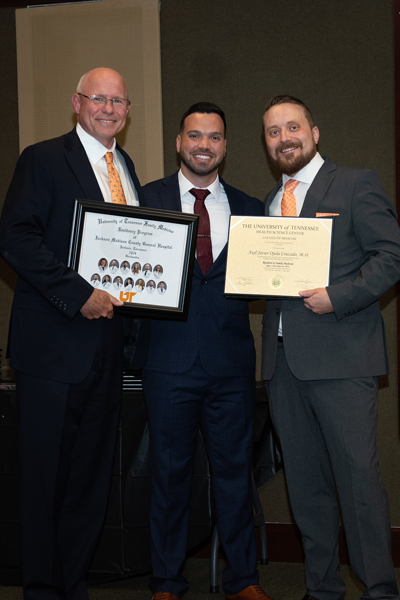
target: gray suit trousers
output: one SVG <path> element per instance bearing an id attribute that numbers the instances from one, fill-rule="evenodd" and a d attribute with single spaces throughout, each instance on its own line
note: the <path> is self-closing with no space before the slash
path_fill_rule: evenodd
<path id="1" fill-rule="evenodd" d="M 272 379 L 266 383 L 273 423 L 281 441 L 291 504 L 297 524 L 302 534 L 306 560 L 306 583 L 308 593 L 320 600 L 336 600 L 344 596 L 345 585 L 341 577 L 338 550 L 339 511 L 337 501 L 336 488 L 338 492 L 352 568 L 359 579 L 367 588 L 362 597 L 366 599 L 399 598 L 391 554 L 389 505 L 387 494 L 382 483 L 377 451 L 376 427 L 378 386 L 376 377 L 310 381 L 300 381 L 293 376 L 286 361 L 283 344 L 279 342 L 276 368 Z"/>

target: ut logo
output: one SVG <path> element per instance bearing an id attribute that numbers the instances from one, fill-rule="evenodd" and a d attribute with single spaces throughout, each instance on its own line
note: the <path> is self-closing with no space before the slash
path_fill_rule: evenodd
<path id="1" fill-rule="evenodd" d="M 132 298 L 137 294 L 135 292 L 131 292 L 127 291 L 125 292 L 121 291 L 120 294 L 120 300 L 124 301 L 125 302 L 132 302 Z"/>

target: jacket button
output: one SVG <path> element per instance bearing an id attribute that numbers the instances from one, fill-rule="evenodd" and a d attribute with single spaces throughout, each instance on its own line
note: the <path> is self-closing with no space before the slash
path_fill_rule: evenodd
<path id="1" fill-rule="evenodd" d="M 207 280 L 204 280 L 200 283 L 202 283 L 202 285 L 208 284 L 208 281 Z"/>
<path id="2" fill-rule="evenodd" d="M 279 315 L 280 311 L 280 310 L 278 307 L 276 310 L 276 314 Z"/>

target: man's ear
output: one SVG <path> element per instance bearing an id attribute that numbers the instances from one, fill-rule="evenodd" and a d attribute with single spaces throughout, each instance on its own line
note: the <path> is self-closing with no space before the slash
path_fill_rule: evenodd
<path id="1" fill-rule="evenodd" d="M 79 114 L 80 110 L 80 106 L 81 100 L 80 96 L 76 93 L 74 93 L 71 99 L 74 110 L 76 114 Z"/>

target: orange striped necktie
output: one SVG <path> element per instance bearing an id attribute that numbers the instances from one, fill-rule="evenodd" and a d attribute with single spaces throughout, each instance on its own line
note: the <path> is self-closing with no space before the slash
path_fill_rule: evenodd
<path id="1" fill-rule="evenodd" d="M 127 204 L 124 192 L 118 172 L 113 162 L 113 153 L 108 151 L 105 155 L 105 158 L 107 165 L 112 202 L 120 204 Z"/>
<path id="2" fill-rule="evenodd" d="M 294 194 L 295 189 L 299 183 L 299 181 L 293 179 L 289 179 L 286 183 L 284 193 L 282 198 L 281 207 L 281 212 L 282 216 L 287 217 L 297 217 L 296 200 Z"/>

